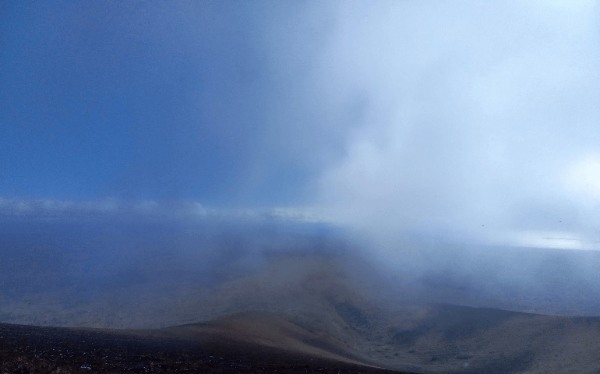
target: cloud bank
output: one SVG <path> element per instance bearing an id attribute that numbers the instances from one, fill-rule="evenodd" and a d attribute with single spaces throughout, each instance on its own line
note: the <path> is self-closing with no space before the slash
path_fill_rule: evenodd
<path id="1" fill-rule="evenodd" d="M 119 200 L 115 199 L 92 200 L 82 201 L 71 200 L 4 198 L 0 198 L 0 217 L 6 221 L 13 219 L 54 219 L 62 221 L 78 220 L 82 218 L 121 219 L 132 219 L 136 220 L 151 219 L 158 219 L 162 221 L 173 219 L 188 221 L 196 219 L 209 221 L 253 222 L 270 221 L 274 222 L 309 223 L 328 224 L 325 220 L 310 209 L 298 207 L 238 208 L 233 209 L 208 207 L 196 201 Z"/>
<path id="2" fill-rule="evenodd" d="M 341 4 L 334 13 L 332 30 L 315 69 L 323 105 L 343 111 L 354 124 L 347 133 L 344 157 L 326 167 L 319 180 L 317 202 L 334 220 L 355 226 L 380 237 L 392 237 L 402 230 L 458 231 L 482 238 L 498 230 L 570 230 L 591 232 L 599 222 L 593 216 L 600 200 L 599 166 L 600 110 L 596 102 L 600 94 L 599 3 L 583 2 L 377 2 Z"/>

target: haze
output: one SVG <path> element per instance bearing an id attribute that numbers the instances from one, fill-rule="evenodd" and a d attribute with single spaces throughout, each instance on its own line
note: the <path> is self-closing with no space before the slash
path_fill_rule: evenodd
<path id="1" fill-rule="evenodd" d="M 282 208 L 309 211 L 320 219 L 356 226 L 378 237 L 394 236 L 399 230 L 452 231 L 485 238 L 509 231 L 558 231 L 593 237 L 598 223 L 595 213 L 600 197 L 599 89 L 598 4 L 592 1 L 510 2 L 376 2 L 279 4 L 271 2 L 233 3 L 183 1 L 169 4 L 116 3 L 84 4 L 70 2 L 2 4 L 1 104 L 2 199 L 27 203 L 37 200 L 74 204 L 112 199 L 128 202 L 151 201 L 192 201 L 211 208 Z"/>
<path id="2" fill-rule="evenodd" d="M 579 250 L 598 249 L 600 186 L 600 7 L 596 1 L 318 2 L 55 2 L 4 2 L 0 9 L 0 213 L 7 229 L 15 222 L 33 232 L 40 222 L 71 223 L 75 217 L 99 217 L 98 226 L 136 217 L 154 217 L 168 227 L 171 220 L 212 222 L 211 231 L 222 222 L 278 222 L 342 236 L 376 261 L 394 259 L 388 266 L 414 261 L 413 271 L 447 272 L 455 245 L 469 247 L 470 266 L 479 262 L 478 248 L 515 247 Z M 531 268 L 515 260 L 524 284 L 533 280 Z M 590 273 L 585 264 L 577 263 L 583 280 Z M 505 281 L 515 275 L 507 271 L 496 276 Z M 435 261 L 427 258 L 433 245 Z"/>

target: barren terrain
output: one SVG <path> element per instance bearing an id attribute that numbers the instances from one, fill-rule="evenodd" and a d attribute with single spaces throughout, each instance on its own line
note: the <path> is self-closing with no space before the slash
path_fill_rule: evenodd
<path id="1" fill-rule="evenodd" d="M 114 372 L 235 371 L 337 371 L 394 370 L 402 372 L 597 372 L 600 368 L 600 323 L 597 303 L 600 287 L 590 272 L 600 260 L 596 253 L 499 248 L 445 247 L 440 242 L 430 247 L 417 241 L 407 241 L 397 262 L 382 262 L 333 233 L 315 227 L 220 229 L 177 223 L 155 227 L 151 223 L 125 225 L 121 222 L 113 226 L 76 223 L 69 227 L 53 227 L 48 222 L 33 228 L 4 227 L 6 243 L 0 275 L 1 363 L 5 372 L 68 372 L 85 370 Z"/>

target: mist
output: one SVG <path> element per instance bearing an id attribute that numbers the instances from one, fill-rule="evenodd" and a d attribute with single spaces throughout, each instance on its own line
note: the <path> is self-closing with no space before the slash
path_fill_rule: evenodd
<path id="1" fill-rule="evenodd" d="M 600 292 L 594 269 L 598 259 L 600 184 L 600 75 L 599 4 L 591 1 L 469 2 L 379 2 L 234 3 L 113 4 L 65 4 L 60 13 L 52 6 L 9 5 L 3 20 L 0 89 L 0 134 L 1 175 L 0 206 L 4 266 L 37 269 L 58 260 L 46 278 L 11 278 L 7 269 L 2 284 L 15 295 L 78 282 L 85 289 L 69 288 L 52 301 L 73 299 L 85 309 L 98 293 L 105 300 L 126 300 L 127 294 L 157 287 L 181 302 L 195 286 L 207 288 L 260 273 L 274 262 L 272 253 L 322 254 L 349 274 L 369 279 L 363 293 L 380 299 L 443 302 L 559 314 L 597 314 L 597 304 L 588 301 Z M 43 309 L 25 308 L 31 297 L 15 303 L 6 295 L 4 317 L 18 321 L 38 321 Z M 169 317 L 157 310 L 148 324 L 194 321 L 192 315 Z M 81 319 L 76 323 L 119 324 L 114 312 L 107 320 Z M 121 296 L 107 297 L 110 286 L 124 289 Z"/>
<path id="2" fill-rule="evenodd" d="M 595 103 L 600 87 L 598 73 L 598 5 L 594 2 L 579 2 L 405 3 L 376 2 L 339 7 L 332 18 L 334 26 L 318 63 L 318 77 L 328 89 L 323 92 L 324 104 L 350 114 L 355 124 L 347 133 L 344 156 L 324 169 L 318 183 L 318 202 L 337 220 L 363 229 L 378 238 L 394 237 L 399 231 L 452 232 L 479 240 L 499 240 L 522 231 L 560 231 L 594 238 L 597 231 L 597 208 L 598 122 L 600 111 Z"/>
<path id="3" fill-rule="evenodd" d="M 62 201 L 194 201 L 208 208 L 243 210 L 281 208 L 360 229 L 382 238 L 403 230 L 458 232 L 467 236 L 488 238 L 520 231 L 569 232 L 573 235 L 594 236 L 600 184 L 597 177 L 600 163 L 598 120 L 600 113 L 595 101 L 600 89 L 598 73 L 598 5 L 592 1 L 419 3 L 378 2 L 279 4 L 264 2 L 242 5 L 176 2 L 171 8 L 158 5 L 94 6 L 65 5 L 64 18 L 56 17 L 51 6 L 34 9 L 24 5 L 8 7 L 29 29 L 7 19 L 2 96 L 8 104 L 0 112 L 3 123 L 3 199 Z M 61 26 L 48 31 L 48 19 Z"/>
<path id="4" fill-rule="evenodd" d="M 600 2 L 590 0 L 470 1 L 282 1 L 29 2 L 0 2 L 0 368 L 2 372 L 164 372 L 187 371 L 218 372 L 380 372 L 599 372 L 600 312 Z"/>

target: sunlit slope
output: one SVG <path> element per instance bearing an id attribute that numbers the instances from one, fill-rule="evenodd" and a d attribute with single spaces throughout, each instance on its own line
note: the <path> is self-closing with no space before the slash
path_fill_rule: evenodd
<path id="1" fill-rule="evenodd" d="M 399 308 L 395 314 L 372 314 L 372 310 L 347 302 L 342 305 L 322 305 L 325 320 L 298 319 L 296 314 L 259 312 L 234 314 L 201 324 L 193 324 L 153 331 L 153 335 L 199 340 L 214 339 L 279 349 L 301 354 L 410 372 L 481 372 L 492 373 L 525 372 L 543 373 L 552 372 L 597 372 L 600 368 L 597 353 L 600 348 L 600 318 L 546 316 L 489 309 L 436 304 L 406 306 Z"/>

